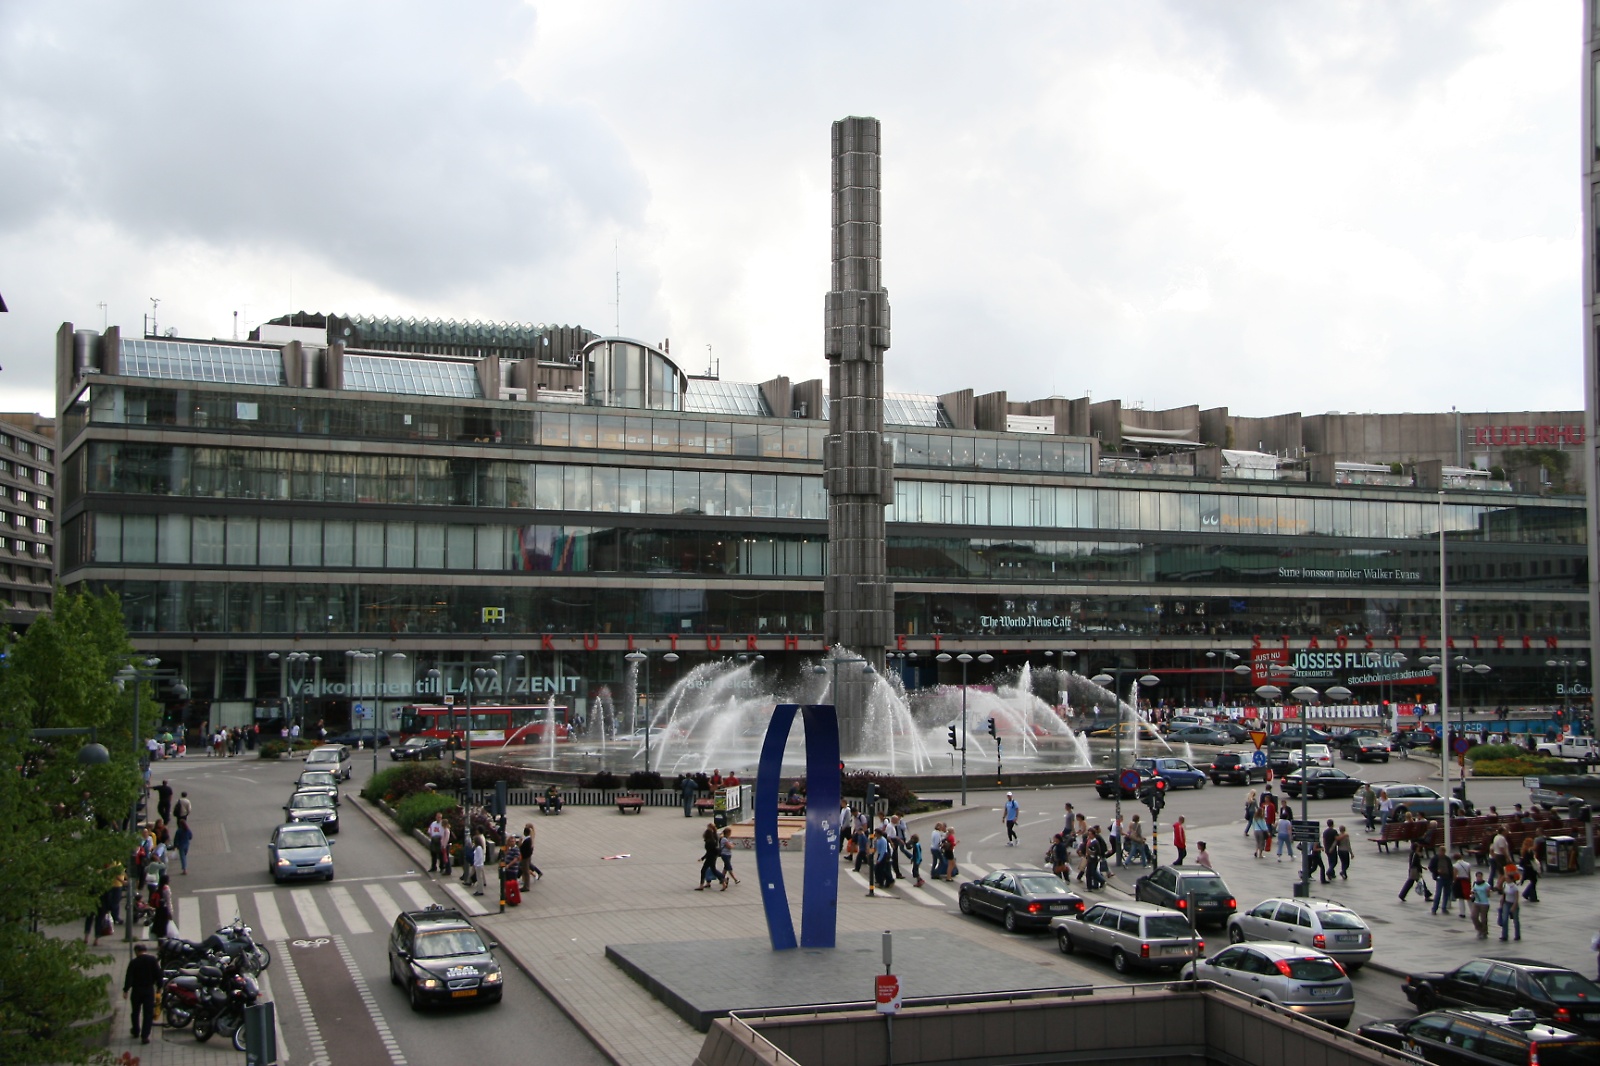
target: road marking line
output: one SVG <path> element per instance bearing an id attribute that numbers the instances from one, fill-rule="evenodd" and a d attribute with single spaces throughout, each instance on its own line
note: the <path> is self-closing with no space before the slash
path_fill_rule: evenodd
<path id="1" fill-rule="evenodd" d="M 290 990 L 290 996 L 301 1019 L 311 1050 L 310 1066 L 327 1066 L 329 1061 L 325 1044 L 314 1016 L 311 1010 L 288 947 L 284 944 L 277 957 Z M 280 1044 L 280 1057 L 283 1057 L 283 1045 Z"/>
<path id="2" fill-rule="evenodd" d="M 363 887 L 367 894 L 387 921 L 389 916 L 398 913 L 401 909 L 382 885 L 376 884 L 368 884 Z"/>
<path id="3" fill-rule="evenodd" d="M 931 889 L 940 896 L 945 898 L 948 903 L 958 903 L 957 892 L 953 887 L 942 882 L 929 882 L 923 887 L 926 889 Z"/>
<path id="4" fill-rule="evenodd" d="M 273 892 L 255 892 L 254 896 L 262 938 L 268 941 L 280 941 L 288 938 L 288 931 L 280 913 L 277 900 Z"/>
<path id="5" fill-rule="evenodd" d="M 943 909 L 948 902 L 931 890 L 931 884 L 925 884 L 921 889 L 909 885 L 906 891 L 906 896 L 924 905 Z"/>
<path id="6" fill-rule="evenodd" d="M 415 908 L 422 909 L 432 905 L 436 902 L 426 889 L 423 882 L 411 880 L 401 882 L 400 888 L 412 902 Z"/>
<path id="7" fill-rule="evenodd" d="M 871 887 L 871 883 L 866 877 L 855 871 L 846 871 L 848 877 L 864 888 Z M 881 888 L 876 888 L 875 894 L 884 896 L 888 898 L 899 898 L 895 893 L 889 890 Z"/>
<path id="8" fill-rule="evenodd" d="M 292 896 L 296 908 L 300 916 L 307 937 L 326 937 L 332 934 L 318 907 L 314 896 L 308 891 L 295 891 Z"/>
<path id="9" fill-rule="evenodd" d="M 487 908 L 461 886 L 453 881 L 444 886 L 447 893 L 453 897 L 464 911 L 475 916 L 488 914 Z"/>
<path id="10" fill-rule="evenodd" d="M 969 876 L 975 878 L 980 878 L 986 876 L 990 872 L 988 868 L 970 861 L 970 851 L 967 862 L 957 864 L 961 872 L 958 876 Z"/>
<path id="11" fill-rule="evenodd" d="M 350 891 L 347 887 L 339 886 L 329 890 L 329 894 L 339 915 L 351 933 L 359 934 L 372 932 L 372 928 L 365 918 Z"/>
<path id="12" fill-rule="evenodd" d="M 417 877 L 416 871 L 402 874 L 378 875 L 363 877 L 341 877 L 340 880 L 348 884 L 370 881 L 391 880 L 400 880 Z M 247 890 L 261 887 L 259 882 L 249 884 L 198 889 L 193 891 L 193 895 L 202 895 Z"/>
<path id="13" fill-rule="evenodd" d="M 232 894 L 218 894 L 216 900 L 218 927 L 231 922 L 232 915 L 239 914 L 238 898 Z M 200 924 L 203 929 L 206 924 L 202 921 Z"/>
<path id="14" fill-rule="evenodd" d="M 366 1007 L 392 1063 L 396 1066 L 407 1066 L 407 1062 L 369 986 L 362 975 L 355 959 L 342 935 L 335 935 L 333 941 L 345 964 L 360 997 Z"/>

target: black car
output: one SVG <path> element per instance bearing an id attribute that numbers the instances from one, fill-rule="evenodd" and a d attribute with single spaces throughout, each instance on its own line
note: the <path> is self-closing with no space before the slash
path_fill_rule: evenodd
<path id="1" fill-rule="evenodd" d="M 1247 786 L 1253 782 L 1265 782 L 1268 770 L 1267 763 L 1256 764 L 1253 751 L 1221 751 L 1213 757 L 1208 773 L 1213 783 L 1219 785 L 1230 782 Z"/>
<path id="2" fill-rule="evenodd" d="M 283 809 L 286 823 L 311 823 L 320 826 L 325 834 L 331 835 L 339 832 L 339 817 L 334 799 L 324 790 L 305 792 L 295 792 Z"/>
<path id="3" fill-rule="evenodd" d="M 342 732 L 329 735 L 323 743 L 338 744 L 357 749 L 370 749 L 376 746 L 388 746 L 391 739 L 389 732 L 382 729 L 376 730 L 376 739 L 374 739 L 374 731 L 369 728 L 353 728 Z"/>
<path id="4" fill-rule="evenodd" d="M 1135 881 L 1135 899 L 1189 914 L 1191 903 L 1195 911 L 1192 916 L 1197 926 L 1206 924 L 1225 925 L 1237 909 L 1237 900 L 1222 878 L 1210 868 L 1197 865 L 1169 865 L 1160 867 Z"/>
<path id="5" fill-rule="evenodd" d="M 1298 797 L 1304 781 L 1311 798 L 1345 797 L 1352 796 L 1362 788 L 1365 782 L 1338 769 L 1314 766 L 1304 769 L 1296 769 L 1285 777 L 1282 782 L 1285 793 L 1292 797 Z"/>
<path id="6" fill-rule="evenodd" d="M 1571 969 L 1530 960 L 1476 958 L 1449 972 L 1411 974 L 1401 986 L 1410 1002 L 1420 1010 L 1451 1007 L 1505 1011 L 1522 1008 L 1532 1011 L 1538 1018 L 1556 1025 L 1600 1035 L 1600 985 Z"/>
<path id="7" fill-rule="evenodd" d="M 1366 761 L 1381 761 L 1387 763 L 1391 756 L 1391 745 L 1386 737 L 1374 729 L 1355 729 L 1337 738 L 1337 746 L 1342 758 L 1359 762 Z"/>
<path id="8" fill-rule="evenodd" d="M 409 739 L 402 745 L 390 749 L 391 759 L 395 761 L 420 761 L 426 759 L 441 759 L 447 749 L 445 741 L 437 737 L 417 736 Z"/>
<path id="9" fill-rule="evenodd" d="M 1086 903 L 1058 877 L 1048 872 L 1029 869 L 1003 869 L 995 871 L 980 879 L 963 883 L 959 890 L 959 906 L 963 914 L 991 916 L 1000 919 L 1009 932 L 1029 928 L 1048 928 L 1052 919 L 1082 912 Z"/>
<path id="10" fill-rule="evenodd" d="M 388 955 L 391 982 L 405 989 L 415 1011 L 431 1004 L 466 1002 L 500 1002 L 503 991 L 503 973 L 491 950 L 499 945 L 483 938 L 477 929 L 458 911 L 434 905 L 425 909 L 402 912 L 396 919 L 389 938 Z"/>
<path id="11" fill-rule="evenodd" d="M 1337 739 L 1334 735 L 1313 726 L 1302 726 L 1297 724 L 1284 727 L 1272 739 L 1273 745 L 1293 746 L 1298 747 L 1301 743 L 1301 734 L 1305 733 L 1305 744 L 1334 744 Z"/>
<path id="12" fill-rule="evenodd" d="M 1112 770 L 1098 775 L 1095 781 L 1095 788 L 1101 799 L 1109 799 L 1114 797 L 1119 788 L 1121 774 L 1127 771 L 1116 771 Z M 1139 775 L 1140 785 L 1153 776 L 1151 770 L 1147 768 L 1136 767 L 1132 770 Z M 1138 798 L 1138 785 L 1133 789 L 1121 788 L 1121 799 Z"/>
<path id="13" fill-rule="evenodd" d="M 1442 1066 L 1505 1066 L 1509 1063 L 1536 1064 L 1540 1066 L 1590 1066 L 1600 1059 L 1600 1040 L 1584 1034 L 1542 1024 L 1533 1013 L 1521 1009 L 1511 1013 L 1441 1010 L 1406 1019 L 1375 1022 L 1359 1028 L 1360 1036 Z"/>

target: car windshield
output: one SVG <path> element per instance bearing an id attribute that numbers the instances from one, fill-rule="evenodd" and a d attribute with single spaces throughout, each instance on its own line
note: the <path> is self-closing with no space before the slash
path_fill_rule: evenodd
<path id="1" fill-rule="evenodd" d="M 323 772 L 303 774 L 300 780 L 302 787 L 337 787 L 336 780 L 332 774 Z"/>
<path id="2" fill-rule="evenodd" d="M 1233 754 L 1219 754 L 1215 760 L 1218 764 L 1228 765 L 1237 764 L 1240 760 L 1240 756 Z"/>
<path id="3" fill-rule="evenodd" d="M 1290 977 L 1296 980 L 1307 981 L 1330 981 L 1343 979 L 1345 975 L 1338 965 L 1329 959 L 1303 957 L 1283 960 L 1288 967 Z"/>
<path id="4" fill-rule="evenodd" d="M 1347 929 L 1356 930 L 1365 928 L 1364 924 L 1358 915 L 1351 911 L 1329 909 L 1320 912 L 1321 921 L 1324 928 L 1335 929 Z"/>
<path id="5" fill-rule="evenodd" d="M 420 737 L 414 737 L 407 741 L 405 747 L 419 747 L 424 746 L 430 743 L 430 738 Z"/>
<path id="6" fill-rule="evenodd" d="M 1031 876 L 1018 878 L 1019 894 L 1026 896 L 1064 896 L 1069 894 L 1069 890 L 1060 878 L 1052 876 Z"/>
<path id="7" fill-rule="evenodd" d="M 1550 1042 L 1538 1042 L 1537 1047 L 1537 1060 L 1540 1066 L 1590 1066 L 1600 1058 L 1600 1040 L 1583 1039 L 1558 1043 Z M 1533 1061 L 1531 1049 L 1529 1061 Z"/>
<path id="8" fill-rule="evenodd" d="M 1533 971 L 1530 975 L 1549 997 L 1558 1000 L 1589 1000 L 1600 1004 L 1600 985 L 1575 972 L 1555 970 Z"/>
<path id="9" fill-rule="evenodd" d="M 1146 936 L 1150 938 L 1188 938 L 1193 934 L 1187 919 L 1179 915 L 1153 915 L 1146 918 Z"/>
<path id="10" fill-rule="evenodd" d="M 320 793 L 314 794 L 296 794 L 291 798 L 290 807 L 297 809 L 326 807 L 331 805 L 331 801 L 327 795 Z"/>
<path id="11" fill-rule="evenodd" d="M 311 829 L 280 832 L 277 845 L 282 849 L 319 848 L 326 846 L 326 839 L 320 830 Z"/>
<path id="12" fill-rule="evenodd" d="M 486 949 L 480 935 L 474 929 L 448 929 L 417 934 L 414 957 L 426 959 L 483 953 Z"/>
<path id="13" fill-rule="evenodd" d="M 332 762 L 338 763 L 339 759 L 338 753 L 333 751 L 314 751 L 308 757 L 306 761 L 309 763 Z"/>

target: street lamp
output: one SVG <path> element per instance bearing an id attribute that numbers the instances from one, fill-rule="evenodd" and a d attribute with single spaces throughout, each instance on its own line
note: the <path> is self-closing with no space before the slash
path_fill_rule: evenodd
<path id="1" fill-rule="evenodd" d="M 1230 669 L 1228 663 L 1237 661 L 1242 657 L 1231 650 L 1220 652 L 1212 650 L 1205 653 L 1209 665 L 1216 665 L 1220 660 L 1221 672 L 1221 700 L 1219 710 L 1226 707 L 1227 676 Z M 1241 676 L 1249 673 L 1249 668 L 1242 665 L 1234 667 L 1231 670 Z"/>
<path id="2" fill-rule="evenodd" d="M 138 829 L 138 811 L 148 785 L 146 774 L 148 763 L 141 741 L 141 711 L 142 681 L 171 682 L 173 693 L 181 699 L 187 697 L 188 689 L 178 680 L 179 672 L 173 669 L 158 669 L 161 659 L 149 656 L 140 663 L 145 669 L 139 669 L 131 664 L 124 666 L 115 673 L 114 680 L 120 690 L 131 680 L 135 686 L 134 716 L 132 738 L 137 767 L 139 786 L 130 812 L 129 830 Z M 138 888 L 129 878 L 124 940 L 132 942 L 135 905 Z"/>
<path id="3" fill-rule="evenodd" d="M 964 808 L 967 803 L 967 777 L 966 760 L 968 740 L 967 709 L 968 665 L 975 659 L 985 664 L 993 662 L 993 655 L 984 652 L 975 657 L 970 653 L 962 652 L 953 657 L 948 652 L 943 652 L 936 656 L 937 661 L 947 663 L 953 658 L 961 664 L 962 674 L 962 704 L 961 719 L 962 723 L 960 753 L 961 803 Z"/>
<path id="4" fill-rule="evenodd" d="M 1115 816 L 1117 820 L 1119 848 L 1121 839 L 1121 795 L 1123 791 L 1120 778 L 1123 769 L 1121 761 L 1122 719 L 1122 706 L 1119 693 L 1121 676 L 1126 672 L 1135 672 L 1136 668 L 1126 668 L 1115 666 L 1110 668 L 1113 674 L 1101 672 L 1089 679 L 1103 688 L 1110 687 L 1117 712 L 1117 718 L 1114 728 L 1116 789 L 1115 794 Z M 1159 683 L 1160 679 L 1151 673 L 1136 678 L 1138 685 L 1150 687 Z M 1137 747 L 1138 714 L 1135 707 L 1135 751 Z M 1136 699 L 1136 692 L 1130 689 L 1130 699 Z"/>
<path id="5" fill-rule="evenodd" d="M 1307 745 L 1309 737 L 1309 707 L 1319 699 L 1318 690 L 1306 685 L 1300 685 L 1288 694 L 1301 704 L 1300 739 L 1300 761 L 1301 823 L 1309 823 L 1308 803 L 1310 791 L 1310 778 L 1307 756 Z M 1309 873 L 1309 857 L 1311 844 L 1302 839 L 1300 846 L 1302 860 L 1299 880 L 1294 887 L 1293 894 L 1297 899 L 1310 896 Z M 1325 696 L 1341 703 L 1352 698 L 1351 690 L 1341 685 L 1335 685 L 1326 690 Z"/>
<path id="6" fill-rule="evenodd" d="M 291 732 L 290 741 L 290 749 L 292 753 L 294 740 L 304 733 L 303 719 L 305 702 L 304 681 L 308 664 L 321 664 L 321 656 L 302 651 L 295 651 L 282 656 L 276 652 L 269 653 L 267 658 L 275 663 L 281 660 L 289 664 L 291 681 L 293 685 L 291 700 L 297 699 L 298 713 L 294 708 L 297 704 L 291 703 L 290 716 L 295 727 Z"/>
<path id="7" fill-rule="evenodd" d="M 373 757 L 373 773 L 377 774 L 378 764 L 377 752 L 378 748 L 377 733 L 384 689 L 383 678 L 385 658 L 381 653 L 371 649 L 347 650 L 346 655 L 352 662 L 363 661 L 374 661 L 376 665 L 376 674 L 374 678 L 374 695 L 372 699 L 373 705 L 367 712 L 371 722 L 370 734 Z M 398 661 L 404 660 L 407 656 L 401 652 L 392 652 L 388 658 Z M 351 687 L 352 695 L 357 690 L 353 681 Z"/>
<path id="8" fill-rule="evenodd" d="M 1559 667 L 1562 671 L 1563 680 L 1561 689 L 1563 711 L 1562 720 L 1564 729 L 1571 720 L 1570 703 L 1570 680 L 1567 668 L 1575 666 L 1581 669 L 1589 664 L 1583 660 L 1551 659 L 1546 661 L 1545 666 L 1552 668 Z"/>
<path id="9" fill-rule="evenodd" d="M 465 714 L 466 724 L 463 733 L 463 745 L 465 752 L 466 825 L 470 834 L 470 821 L 473 802 L 471 753 L 473 720 L 472 715 L 472 696 L 478 682 L 494 677 L 499 678 L 498 669 L 479 667 L 471 668 L 469 664 L 464 664 L 463 671 L 468 671 L 464 677 L 463 690 L 466 702 Z M 442 689 L 448 690 L 448 683 L 440 669 L 432 667 L 426 674 L 427 678 L 440 680 Z M 504 655 L 496 655 L 495 660 L 504 661 Z"/>
<path id="10" fill-rule="evenodd" d="M 643 651 L 635 650 L 625 655 L 623 659 L 635 664 L 643 664 L 645 684 L 642 697 L 636 694 L 636 702 L 643 701 L 646 709 L 644 732 L 645 732 L 645 771 L 651 771 L 651 732 L 654 714 L 650 701 L 649 655 Z M 662 656 L 663 661 L 673 663 L 679 661 L 679 654 L 669 651 Z M 547 728 L 555 728 L 552 722 Z"/>

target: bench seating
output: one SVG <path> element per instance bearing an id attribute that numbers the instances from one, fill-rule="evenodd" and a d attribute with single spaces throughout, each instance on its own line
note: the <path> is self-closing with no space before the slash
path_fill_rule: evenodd
<path id="1" fill-rule="evenodd" d="M 707 813 L 715 811 L 715 801 L 711 798 L 702 797 L 698 798 L 694 801 L 694 808 L 697 813 Z"/>
<path id="2" fill-rule="evenodd" d="M 643 797 L 638 795 L 619 795 L 616 799 L 616 804 L 621 814 L 642 813 L 644 802 Z"/>
<path id="3" fill-rule="evenodd" d="M 803 816 L 806 812 L 806 805 L 803 803 L 797 803 L 779 802 L 777 805 L 777 810 L 780 815 L 792 815 Z"/>

